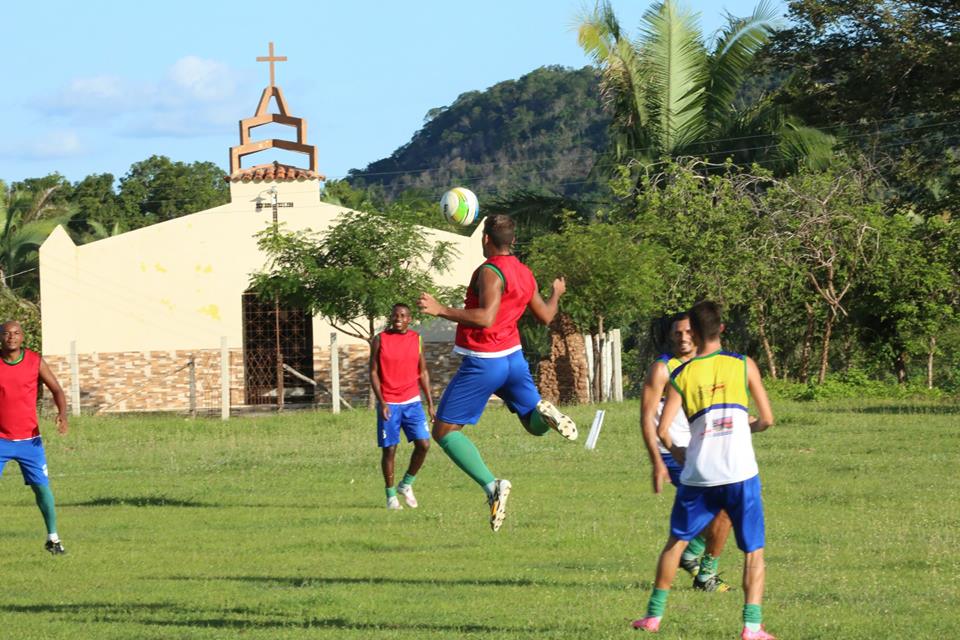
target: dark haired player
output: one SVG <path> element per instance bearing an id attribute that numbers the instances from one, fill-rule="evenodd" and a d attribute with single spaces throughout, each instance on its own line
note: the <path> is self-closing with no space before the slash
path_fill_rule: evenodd
<path id="1" fill-rule="evenodd" d="M 439 403 L 433 429 L 433 437 L 453 462 L 485 490 L 490 508 L 490 523 L 493 531 L 499 530 L 505 516 L 506 503 L 511 487 L 510 481 L 496 478 L 487 467 L 475 445 L 462 431 L 464 424 L 477 424 L 491 395 L 499 396 L 532 435 L 543 435 L 552 428 L 569 440 L 577 439 L 576 424 L 547 401 L 541 399 L 522 353 L 517 321 L 528 307 L 538 321 L 548 325 L 557 313 L 559 299 L 565 290 L 564 278 L 554 279 L 551 296 L 545 302 L 541 296 L 532 272 L 512 254 L 516 223 L 507 215 L 495 215 L 486 218 L 482 238 L 483 253 L 487 260 L 474 271 L 469 284 L 463 309 L 449 308 L 423 292 L 418 303 L 422 312 L 457 322 L 454 352 L 464 356 L 459 369 L 448 385 Z"/>
<path id="2" fill-rule="evenodd" d="M 56 425 L 60 434 L 65 435 L 68 430 L 66 397 L 56 378 L 39 354 L 22 346 L 24 335 L 20 324 L 14 320 L 2 324 L 0 335 L 0 453 L 0 473 L 8 460 L 17 460 L 25 482 L 33 491 L 47 529 L 48 538 L 44 548 L 54 555 L 63 554 L 65 550 L 57 532 L 54 498 L 49 485 L 48 470 L 37 415 L 38 380 L 43 382 L 51 392 L 58 411 Z"/>
<path id="3" fill-rule="evenodd" d="M 426 400 L 431 418 L 435 413 L 430 388 L 429 374 L 423 354 L 421 336 L 416 332 L 408 329 L 411 318 L 410 308 L 406 304 L 398 303 L 393 306 L 387 329 L 376 336 L 371 344 L 370 371 L 371 386 L 377 399 L 377 442 L 382 451 L 381 466 L 386 488 L 387 510 L 402 510 L 397 494 L 402 495 L 409 507 L 415 508 L 419 505 L 412 488 L 416 475 L 424 463 L 429 447 L 429 432 L 421 401 L 421 390 Z M 401 429 L 409 442 L 413 442 L 414 448 L 407 471 L 399 485 L 394 488 L 394 462 Z"/>
<path id="4" fill-rule="evenodd" d="M 682 466 L 659 441 L 657 432 L 665 400 L 667 384 L 671 373 L 696 355 L 688 312 L 679 312 L 670 319 L 669 336 L 672 352 L 660 355 L 649 367 L 644 381 L 641 402 L 641 429 L 652 467 L 652 480 L 654 493 L 660 494 L 666 477 L 677 488 L 680 484 Z M 704 532 L 690 540 L 680 559 L 680 566 L 694 576 L 693 587 L 698 590 L 724 592 L 732 588 L 718 576 L 718 562 L 731 528 L 730 520 L 724 511 L 720 511 Z M 669 427 L 670 436 L 675 446 L 686 448 L 690 439 L 690 427 L 684 412 L 678 412 Z"/>
<path id="5" fill-rule="evenodd" d="M 678 460 L 683 460 L 683 468 L 671 515 L 670 534 L 659 559 L 655 581 L 645 617 L 634 622 L 635 628 L 653 632 L 658 631 L 668 595 L 681 556 L 689 541 L 723 510 L 730 516 L 738 546 L 744 553 L 743 587 L 745 596 L 741 640 L 776 640 L 762 628 L 761 606 L 765 575 L 764 557 L 765 527 L 759 473 L 750 435 L 770 428 L 774 419 L 757 365 L 748 357 L 722 349 L 720 335 L 723 329 L 718 306 L 709 300 L 694 304 L 689 313 L 697 355 L 673 371 L 658 433 L 662 442 Z M 690 422 L 691 438 L 687 449 L 675 446 L 670 437 L 669 426 L 675 415 L 681 409 Z M 747 407 L 752 396 L 760 417 L 750 418 Z"/>

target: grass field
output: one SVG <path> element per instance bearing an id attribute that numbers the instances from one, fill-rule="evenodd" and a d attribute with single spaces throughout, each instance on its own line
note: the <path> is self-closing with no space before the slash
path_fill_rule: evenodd
<path id="1" fill-rule="evenodd" d="M 610 406 L 596 451 L 557 437 L 532 438 L 502 409 L 489 409 L 480 426 L 469 430 L 494 472 L 514 482 L 508 518 L 498 535 L 489 530 L 483 493 L 434 446 L 416 485 L 421 509 L 386 512 L 370 413 L 300 413 L 229 421 L 142 417 L 77 419 L 65 439 L 46 424 L 46 441 L 66 556 L 53 558 L 43 551 L 43 523 L 14 463 L 0 481 L 0 576 L 5 594 L 0 605 L 0 638 L 151 638 L 637 638 L 628 621 L 643 614 L 674 491 L 652 496 L 638 430 L 636 402 Z M 768 628 L 782 639 L 951 638 L 960 635 L 960 408 L 947 405 L 806 405 L 777 402 L 778 426 L 754 438 L 763 477 L 767 518 L 767 596 L 763 610 Z M 693 591 L 682 574 L 675 583 L 659 638 L 739 638 L 742 591 L 713 595 Z M 720 573 L 738 585 L 742 561 L 731 540 Z M 588 426 L 594 408 L 572 409 L 579 424 Z M 400 473 L 410 448 L 402 446 Z"/>

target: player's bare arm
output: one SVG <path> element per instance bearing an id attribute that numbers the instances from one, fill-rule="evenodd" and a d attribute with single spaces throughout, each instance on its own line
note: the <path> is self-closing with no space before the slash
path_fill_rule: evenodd
<path id="1" fill-rule="evenodd" d="M 545 325 L 550 324 L 556 315 L 558 311 L 559 298 L 565 293 L 565 279 L 561 277 L 554 280 L 551 294 L 548 300 L 544 301 L 539 292 L 535 291 L 531 299 L 528 304 L 528 307 L 538 321 Z"/>
<path id="2" fill-rule="evenodd" d="M 671 453 L 675 459 L 680 464 L 684 464 L 686 448 L 674 446 L 669 433 L 669 428 L 677 414 L 677 412 L 681 410 L 682 398 L 679 392 L 671 385 L 669 385 L 665 404 L 661 416 L 657 432 L 660 440 L 663 444 Z"/>
<path id="3" fill-rule="evenodd" d="M 662 490 L 664 479 L 669 477 L 668 471 L 662 459 L 657 445 L 658 441 L 656 418 L 656 413 L 665 388 L 669 380 L 669 372 L 667 367 L 663 362 L 657 361 L 650 365 L 644 381 L 641 402 L 641 412 L 640 416 L 642 436 L 645 443 L 652 467 L 652 483 L 654 493 L 659 494 Z"/>
<path id="4" fill-rule="evenodd" d="M 427 293 L 422 293 L 418 301 L 418 307 L 423 313 L 455 322 L 465 326 L 484 328 L 492 326 L 499 308 L 502 295 L 502 282 L 494 269 L 484 268 L 479 271 L 477 279 L 479 306 L 473 309 L 462 309 L 449 307 L 438 302 L 434 297 Z"/>
<path id="5" fill-rule="evenodd" d="M 764 431 L 774 425 L 774 418 L 770 404 L 762 379 L 759 369 L 756 364 L 751 358 L 747 357 L 747 371 L 748 385 L 751 396 L 756 406 L 759 416 L 751 420 L 750 425 L 751 432 L 756 433 Z"/>
<path id="6" fill-rule="evenodd" d="M 41 358 L 39 370 L 39 376 L 41 380 L 47 387 L 53 396 L 54 402 L 58 410 L 58 414 L 56 420 L 56 425 L 59 433 L 64 435 L 68 432 L 67 403 L 65 394 L 57 379 L 50 369 L 46 362 Z"/>
<path id="7" fill-rule="evenodd" d="M 424 355 L 421 351 L 419 358 L 419 383 L 422 393 L 426 400 L 428 409 L 428 413 L 432 421 L 436 418 L 436 413 L 431 392 L 431 387 L 428 369 Z"/>
<path id="8" fill-rule="evenodd" d="M 370 360 L 369 366 L 371 387 L 377 400 L 383 419 L 386 420 L 390 418 L 390 410 L 387 404 L 383 399 L 379 372 L 380 336 L 376 335 L 371 343 Z"/>

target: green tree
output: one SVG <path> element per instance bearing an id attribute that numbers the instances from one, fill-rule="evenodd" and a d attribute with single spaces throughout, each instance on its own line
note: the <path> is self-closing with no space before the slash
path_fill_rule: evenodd
<path id="1" fill-rule="evenodd" d="M 822 167 L 830 161 L 833 140 L 830 136 L 800 124 L 767 98 L 753 104 L 741 105 L 738 100 L 758 51 L 768 42 L 778 22 L 771 5 L 762 1 L 748 18 L 732 17 L 709 51 L 703 40 L 695 15 L 673 0 L 655 3 L 644 16 L 640 35 L 635 41 L 624 33 L 608 1 L 603 0 L 579 23 L 578 42 L 601 69 L 601 100 L 612 118 L 610 136 L 612 161 L 619 164 L 634 158 L 646 165 L 664 158 L 691 155 L 721 160 L 730 156 L 739 164 L 763 159 L 788 169 L 798 164 Z"/>
<path id="2" fill-rule="evenodd" d="M 195 162 L 191 163 L 175 162 L 164 156 L 152 156 L 146 160 L 132 164 L 125 177 L 120 178 L 119 199 L 123 214 L 122 226 L 133 229 L 218 206 L 229 202 L 229 186 L 224 179 L 224 172 L 213 162 Z"/>
<path id="3" fill-rule="evenodd" d="M 960 107 L 960 76 L 957 72 L 957 43 L 960 38 L 960 7 L 955 0 L 928 0 L 924 2 L 902 2 L 891 0 L 796 0 L 789 3 L 788 26 L 774 37 L 767 61 L 770 68 L 791 78 L 781 86 L 777 100 L 813 126 L 831 127 L 850 144 L 875 158 L 898 199 L 923 212 L 937 215 L 960 206 L 960 155 L 957 111 Z"/>
<path id="4" fill-rule="evenodd" d="M 831 338 L 838 321 L 847 316 L 850 299 L 866 276 L 874 267 L 879 254 L 881 231 L 884 225 L 883 204 L 878 198 L 873 175 L 848 167 L 819 173 L 805 172 L 777 183 L 764 194 L 763 207 L 772 220 L 771 233 L 775 249 L 774 256 L 803 277 L 811 293 L 811 299 L 821 306 L 825 316 L 822 328 L 818 383 L 823 384 L 829 369 Z"/>
<path id="5" fill-rule="evenodd" d="M 890 363 L 898 382 L 905 383 L 908 377 L 908 364 L 912 355 L 921 355 L 926 365 L 926 384 L 932 389 L 938 337 L 954 324 L 960 295 L 953 269 L 957 249 L 956 224 L 942 218 L 923 219 L 915 215 L 896 214 L 886 219 L 882 234 L 879 259 L 875 269 L 870 270 L 856 311 L 862 324 L 870 329 L 868 342 L 878 344 L 881 353 Z"/>
<path id="6" fill-rule="evenodd" d="M 388 316 L 393 304 L 401 300 L 412 305 L 422 291 L 432 292 L 447 300 L 454 292 L 438 285 L 435 276 L 448 270 L 455 250 L 450 243 L 431 241 L 422 229 L 406 221 L 364 212 L 353 212 L 341 217 L 337 223 L 321 234 L 309 230 L 289 232 L 271 227 L 258 235 L 258 244 L 270 260 L 265 269 L 253 274 L 251 287 L 267 300 L 278 297 L 286 303 L 324 317 L 336 328 L 349 335 L 371 342 L 377 331 L 379 321 Z"/>
<path id="7" fill-rule="evenodd" d="M 39 280 L 37 270 L 39 262 L 38 248 L 58 225 L 68 223 L 71 213 L 68 205 L 55 202 L 54 196 L 59 186 L 50 186 L 34 191 L 21 186 L 17 189 L 7 189 L 0 180 L 0 281 L 0 287 L 12 291 L 20 298 L 37 299 L 39 292 Z"/>
<path id="8" fill-rule="evenodd" d="M 563 312 L 569 316 L 580 330 L 591 334 L 595 353 L 602 353 L 604 333 L 610 329 L 628 326 L 638 317 L 653 315 L 662 303 L 659 294 L 664 277 L 660 268 L 664 262 L 664 252 L 657 246 L 637 240 L 636 229 L 629 225 L 606 223 L 584 224 L 570 222 L 558 233 L 539 236 L 531 242 L 527 262 L 540 282 L 549 282 L 559 276 L 566 277 L 567 293 L 562 299 Z M 600 358 L 595 358 L 595 398 L 601 398 Z"/>

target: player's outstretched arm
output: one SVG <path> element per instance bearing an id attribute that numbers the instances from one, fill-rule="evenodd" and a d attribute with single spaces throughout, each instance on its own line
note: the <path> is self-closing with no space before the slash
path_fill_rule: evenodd
<path id="1" fill-rule="evenodd" d="M 565 292 L 565 279 L 561 277 L 554 280 L 551 294 L 548 300 L 544 301 L 539 292 L 535 290 L 531 299 L 528 304 L 528 307 L 540 323 L 547 325 L 551 323 L 558 311 L 559 299 Z"/>
<path id="2" fill-rule="evenodd" d="M 41 357 L 39 372 L 39 376 L 41 380 L 47 387 L 53 395 L 54 402 L 58 410 L 58 415 L 56 419 L 56 425 L 59 433 L 64 435 L 68 432 L 67 403 L 65 395 L 57 379 L 50 369 L 46 362 Z"/>
<path id="3" fill-rule="evenodd" d="M 656 417 L 656 412 L 665 387 L 669 379 L 669 372 L 664 362 L 656 361 L 649 366 L 643 386 L 640 417 L 642 435 L 652 466 L 652 482 L 654 494 L 659 494 L 662 490 L 664 479 L 669 477 L 668 471 L 659 453 Z"/>
<path id="4" fill-rule="evenodd" d="M 423 313 L 453 321 L 466 326 L 484 328 L 492 326 L 498 312 L 502 295 L 502 282 L 496 272 L 488 268 L 482 268 L 479 273 L 476 283 L 478 289 L 479 307 L 471 309 L 461 309 L 449 307 L 440 303 L 431 295 L 425 292 L 421 294 L 418 300 L 418 307 Z"/>
<path id="5" fill-rule="evenodd" d="M 381 341 L 379 335 L 376 335 L 371 343 L 369 369 L 371 386 L 377 401 L 383 419 L 387 420 L 390 416 L 390 411 L 388 405 L 383 401 L 382 392 L 381 381 L 379 373 L 379 358 Z"/>
<path id="6" fill-rule="evenodd" d="M 773 426 L 774 422 L 774 418 L 767 394 L 765 389 L 759 369 L 756 364 L 751 358 L 747 357 L 746 361 L 747 365 L 747 371 L 748 385 L 750 393 L 758 410 L 759 416 L 750 422 L 750 428 L 753 433 L 761 432 Z"/>

